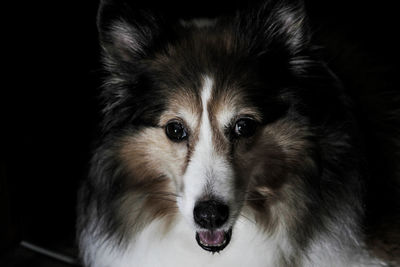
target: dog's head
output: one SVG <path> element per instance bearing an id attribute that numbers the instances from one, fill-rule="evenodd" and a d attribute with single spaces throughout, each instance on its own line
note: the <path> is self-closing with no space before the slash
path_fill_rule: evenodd
<path id="1" fill-rule="evenodd" d="M 268 229 L 287 219 L 304 208 L 304 189 L 317 176 L 318 168 L 315 126 L 326 123 L 342 112 L 337 96 L 324 88 L 324 82 L 332 77 L 311 58 L 308 34 L 302 5 L 272 0 L 257 9 L 240 12 L 232 16 L 213 20 L 200 20 L 172 22 L 126 4 L 107 1 L 101 5 L 98 22 L 105 66 L 109 74 L 103 92 L 105 103 L 103 128 L 108 139 L 117 140 L 118 145 L 112 148 L 122 167 L 123 179 L 115 177 L 114 186 L 118 201 L 117 213 L 131 221 L 123 224 L 127 227 L 154 218 L 181 214 L 193 228 L 198 243 L 203 249 L 214 252 L 222 250 L 229 243 L 235 223 L 240 215 L 250 211 L 257 223 Z M 292 203 L 299 210 L 278 210 L 281 203 Z"/>

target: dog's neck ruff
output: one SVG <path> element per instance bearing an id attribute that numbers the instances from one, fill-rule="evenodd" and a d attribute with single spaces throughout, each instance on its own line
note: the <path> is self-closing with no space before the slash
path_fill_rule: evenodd
<path id="1" fill-rule="evenodd" d="M 200 248 L 194 240 L 193 231 L 182 217 L 177 218 L 173 227 L 165 233 L 165 224 L 161 219 L 152 222 L 130 241 L 128 246 L 124 248 L 119 247 L 114 241 L 101 239 L 86 239 L 87 251 L 88 266 L 93 267 L 131 267 L 135 266 L 156 267 L 177 267 L 230 266 L 274 267 L 281 266 L 317 266 L 322 267 L 345 266 L 385 266 L 378 263 L 371 265 L 371 259 L 366 255 L 355 256 L 344 254 L 340 248 L 332 247 L 331 243 L 323 237 L 317 239 L 304 256 L 296 256 L 283 227 L 271 234 L 261 231 L 247 214 L 246 217 L 240 217 L 235 224 L 231 244 L 221 252 L 212 254 Z M 354 258 L 360 260 L 361 256 L 367 264 L 353 262 Z"/>
<path id="2" fill-rule="evenodd" d="M 251 266 L 255 267 L 278 266 L 281 245 L 278 243 L 285 243 L 280 239 L 286 238 L 277 233 L 269 238 L 260 232 L 255 224 L 244 218 L 239 218 L 234 228 L 235 233 L 232 237 L 232 240 L 230 245 L 220 252 L 212 254 L 199 247 L 195 240 L 193 229 L 189 227 L 186 221 L 181 217 L 177 219 L 175 226 L 166 233 L 164 232 L 165 228 L 164 222 L 159 220 L 152 222 L 131 241 L 126 249 L 121 250 L 110 240 L 97 240 L 92 242 L 90 251 L 93 253 L 90 257 L 97 262 L 92 262 L 90 266 L 103 267 L 113 266 L 114 267 L 127 267 L 136 266 L 155 267 L 159 266 L 170 267 L 185 267 L 189 266 L 193 267 L 208 266 Z"/>

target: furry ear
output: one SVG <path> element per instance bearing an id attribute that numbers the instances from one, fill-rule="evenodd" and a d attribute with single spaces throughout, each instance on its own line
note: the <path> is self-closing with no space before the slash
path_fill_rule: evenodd
<path id="1" fill-rule="evenodd" d="M 102 0 L 98 11 L 97 24 L 99 32 L 100 43 L 103 50 L 103 59 L 104 67 L 107 72 L 107 76 L 104 84 L 102 88 L 101 96 L 103 103 L 103 132 L 110 131 L 114 129 L 121 129 L 126 125 L 132 125 L 133 121 L 137 124 L 139 118 L 145 120 L 147 124 L 151 120 L 143 117 L 144 110 L 157 110 L 160 104 L 158 100 L 151 97 L 152 91 L 148 89 L 151 83 L 143 73 L 141 60 L 150 56 L 151 51 L 157 50 L 156 46 L 163 46 L 164 42 L 165 31 L 161 29 L 161 19 L 150 12 L 145 11 L 146 7 L 140 6 L 133 4 L 127 0 Z M 135 90 L 140 87 L 142 90 Z M 146 99 L 152 99 L 148 102 Z"/>
<path id="2" fill-rule="evenodd" d="M 280 24 L 272 26 L 277 30 L 274 34 L 284 39 L 287 47 L 293 52 L 297 52 L 303 48 L 309 45 L 310 38 L 309 34 L 308 25 L 306 21 L 306 15 L 305 11 L 304 4 L 301 0 L 293 1 L 289 1 L 279 1 L 274 7 L 273 13 L 275 18 L 276 24 Z"/>
<path id="3" fill-rule="evenodd" d="M 102 0 L 98 11 L 97 24 L 99 32 L 100 42 L 105 54 L 105 58 L 112 63 L 121 62 L 128 62 L 143 57 L 151 47 L 160 31 L 159 25 L 161 25 L 157 18 L 152 14 L 143 10 L 139 7 L 134 7 L 123 0 Z"/>
<path id="4" fill-rule="evenodd" d="M 265 50 L 271 50 L 267 48 L 275 44 L 279 47 L 283 46 L 290 55 L 290 56 L 294 56 L 309 46 L 310 38 L 303 0 L 265 0 L 257 9 L 253 9 L 244 16 L 244 18 L 247 22 L 243 23 L 246 27 L 245 31 L 249 32 L 253 37 L 257 39 L 259 44 L 263 44 Z"/>

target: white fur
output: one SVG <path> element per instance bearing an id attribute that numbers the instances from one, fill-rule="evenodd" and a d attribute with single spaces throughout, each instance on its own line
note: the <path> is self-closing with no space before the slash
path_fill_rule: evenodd
<path id="1" fill-rule="evenodd" d="M 212 185 L 214 195 L 228 203 L 233 203 L 234 191 L 232 187 L 233 172 L 231 166 L 229 166 L 226 159 L 215 150 L 212 138 L 212 130 L 209 115 L 207 110 L 208 104 L 212 94 L 213 80 L 209 77 L 205 77 L 201 95 L 202 105 L 202 112 L 199 133 L 199 139 L 195 147 L 194 151 L 183 178 L 185 184 L 182 196 L 178 198 L 178 206 L 187 221 L 195 227 L 193 219 L 193 211 L 195 203 L 200 199 L 205 192 L 207 185 Z"/>
<path id="2" fill-rule="evenodd" d="M 90 239 L 90 250 L 92 260 L 91 267 L 200 267 L 208 266 L 228 267 L 281 267 L 280 256 L 290 254 L 291 247 L 283 225 L 271 235 L 261 231 L 252 221 L 253 219 L 249 213 L 245 217 L 239 217 L 233 229 L 232 241 L 221 253 L 212 254 L 199 247 L 195 239 L 195 235 L 192 228 L 183 217 L 179 216 L 171 229 L 165 233 L 165 223 L 161 220 L 156 220 L 151 223 L 132 240 L 126 249 L 120 249 L 111 241 L 105 241 L 101 239 Z M 381 263 L 372 261 L 365 255 L 364 261 L 359 258 L 349 254 L 343 254 L 343 248 L 337 247 L 331 238 L 325 236 L 315 240 L 305 257 L 297 259 L 296 266 L 313 267 L 349 267 L 386 266 Z"/>
<path id="3" fill-rule="evenodd" d="M 199 247 L 195 239 L 195 234 L 193 230 L 181 216 L 168 233 L 163 233 L 164 225 L 163 221 L 154 221 L 143 230 L 124 252 L 112 248 L 112 242 L 106 242 L 99 246 L 95 247 L 97 257 L 91 266 L 100 267 L 131 267 L 135 266 L 144 267 L 190 267 L 213 266 L 250 266 L 255 267 L 276 266 L 276 256 L 280 247 L 280 237 L 278 233 L 271 237 L 262 234 L 253 223 L 244 218 L 239 218 L 233 230 L 233 234 L 231 242 L 224 250 L 216 254 L 212 254 Z"/>
<path id="4" fill-rule="evenodd" d="M 202 105 L 202 111 L 199 132 L 199 138 L 183 178 L 184 182 L 184 190 L 181 197 L 177 197 L 180 212 L 167 230 L 165 221 L 158 219 L 145 226 L 141 231 L 130 239 L 126 247 L 118 245 L 116 240 L 105 238 L 99 235 L 89 225 L 81 236 L 80 244 L 84 249 L 83 259 L 87 267 L 200 267 L 204 266 L 233 267 L 249 266 L 254 267 L 268 267 L 291 266 L 290 260 L 284 265 L 282 258 L 288 260 L 296 258 L 295 266 L 318 267 L 385 266 L 385 264 L 371 259 L 369 255 L 362 249 L 362 244 L 356 243 L 359 239 L 351 229 L 352 223 L 346 220 L 346 215 L 336 221 L 332 221 L 329 226 L 330 232 L 314 238 L 308 249 L 297 255 L 292 255 L 297 251 L 292 245 L 286 231 L 285 222 L 281 220 L 273 233 L 263 232 L 260 227 L 255 224 L 253 213 L 245 208 L 241 211 L 241 215 L 236 214 L 232 215 L 225 228 L 233 227 L 231 243 L 219 253 L 213 254 L 202 249 L 197 243 L 195 236 L 197 228 L 193 220 L 193 211 L 195 203 L 200 199 L 208 185 L 212 187 L 212 193 L 226 202 L 232 210 L 239 209 L 235 206 L 237 193 L 233 187 L 233 173 L 232 168 L 223 155 L 219 154 L 214 145 L 210 120 L 207 107 L 212 95 L 213 81 L 210 77 L 205 77 L 201 95 Z M 226 110 L 218 119 L 220 125 L 225 125 L 235 116 L 234 111 Z M 287 207 L 276 204 L 272 210 L 272 216 L 284 218 L 280 213 L 288 211 Z"/>

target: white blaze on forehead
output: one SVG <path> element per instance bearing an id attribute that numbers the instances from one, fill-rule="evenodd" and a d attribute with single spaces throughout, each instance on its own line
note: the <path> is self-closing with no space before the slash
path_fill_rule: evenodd
<path id="1" fill-rule="evenodd" d="M 205 152 L 208 151 L 208 152 L 212 152 L 212 132 L 208 111 L 208 103 L 211 97 L 212 91 L 213 82 L 209 77 L 205 77 L 204 84 L 201 96 L 202 104 L 202 113 L 200 130 L 199 139 L 199 144 L 196 146 L 201 150 Z"/>
<path id="2" fill-rule="evenodd" d="M 213 90 L 213 80 L 209 77 L 205 77 L 201 93 L 202 111 L 197 143 L 196 143 L 183 179 L 184 181 L 184 190 L 182 198 L 177 202 L 186 218 L 193 221 L 193 209 L 196 202 L 203 196 L 208 185 L 211 185 L 212 192 L 215 196 L 228 202 L 229 193 L 231 186 L 230 179 L 233 179 L 232 171 L 229 167 L 226 160 L 216 152 L 213 142 L 213 130 L 211 126 L 210 117 L 208 110 L 208 104 L 212 96 Z"/>
<path id="3" fill-rule="evenodd" d="M 200 196 L 207 181 L 207 177 L 209 174 L 209 161 L 213 153 L 212 144 L 212 135 L 208 112 L 207 109 L 207 104 L 211 96 L 213 82 L 210 77 L 205 77 L 203 87 L 201 92 L 202 110 L 198 141 L 193 152 L 184 177 L 184 181 L 185 187 L 184 186 L 185 209 L 188 209 L 189 214 L 191 214 L 194 203 Z"/>

